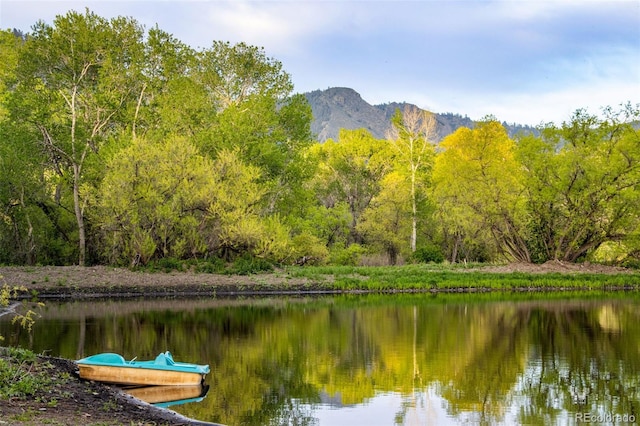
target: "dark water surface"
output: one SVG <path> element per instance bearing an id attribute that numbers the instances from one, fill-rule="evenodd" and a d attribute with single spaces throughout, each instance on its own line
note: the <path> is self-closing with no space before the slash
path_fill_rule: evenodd
<path id="1" fill-rule="evenodd" d="M 345 296 L 322 298 L 143 300 L 47 303 L 30 334 L 0 317 L 0 334 L 6 336 L 3 344 L 18 345 L 43 353 L 74 359 L 101 352 L 118 352 L 129 358 L 147 359 L 169 349 L 176 360 L 210 365 L 209 391 L 201 401 L 171 406 L 173 410 L 196 419 L 232 425 L 351 425 L 496 424 L 576 424 L 588 421 L 604 424 L 637 424 L 640 414 L 640 296 L 635 293 L 530 296 L 478 295 L 423 295 Z"/>

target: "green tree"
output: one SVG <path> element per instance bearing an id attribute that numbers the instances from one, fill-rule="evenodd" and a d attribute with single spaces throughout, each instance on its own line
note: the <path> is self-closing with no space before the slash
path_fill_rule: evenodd
<path id="1" fill-rule="evenodd" d="M 103 207 L 94 212 L 94 202 L 103 202 L 101 184 L 104 167 L 123 150 L 139 139 L 153 142 L 185 137 L 213 162 L 226 163 L 231 152 L 245 173 L 257 176 L 250 184 L 259 194 L 257 204 L 250 205 L 263 233 L 282 236 L 282 241 L 266 243 L 267 237 L 251 241 L 252 253 L 272 253 L 276 257 L 287 257 L 290 226 L 295 225 L 300 212 L 310 208 L 313 200 L 307 183 L 314 170 L 307 161 L 306 152 L 312 141 L 310 132 L 311 110 L 303 95 L 291 95 L 293 83 L 280 62 L 266 56 L 263 49 L 241 43 L 214 42 L 211 48 L 196 52 L 157 27 L 150 29 L 145 41 L 143 28 L 130 18 L 103 19 L 86 9 L 85 14 L 74 12 L 56 18 L 51 26 L 39 21 L 26 41 L 7 32 L 1 34 L 0 97 L 0 135 L 9 139 L 0 149 L 0 169 L 3 179 L 0 186 L 0 201 L 3 207 L 0 240 L 22 247 L 11 259 L 28 257 L 34 263 L 38 245 L 37 237 L 66 249 L 74 246 L 79 264 L 85 264 L 88 255 L 110 252 L 111 248 L 92 246 L 106 241 L 102 226 L 92 227 L 91 218 L 103 219 Z M 147 248 L 139 251 L 160 253 L 162 245 L 154 236 L 140 234 L 138 246 Z M 72 254 L 57 256 L 55 261 L 68 262 Z M 221 247 L 215 244 L 206 248 L 215 251 Z M 61 247 L 50 252 L 65 252 Z M 247 221 L 244 234 L 251 228 Z M 218 239 L 222 234 L 212 231 Z"/>
<path id="2" fill-rule="evenodd" d="M 199 66 L 194 75 L 206 86 L 213 90 L 213 96 L 217 104 L 218 111 L 222 111 L 233 105 L 240 105 L 254 95 L 263 96 L 279 99 L 287 97 L 293 88 L 289 75 L 283 71 L 281 63 L 274 59 L 266 56 L 264 49 L 242 43 L 232 45 L 228 42 L 214 41 L 212 47 L 201 51 L 198 62 Z"/>
<path id="3" fill-rule="evenodd" d="M 312 143 L 310 127 L 312 116 L 310 107 L 303 95 L 291 95 L 293 85 L 289 74 L 283 71 L 281 62 L 267 56 L 263 49 L 241 43 L 233 44 L 215 41 L 212 46 L 197 53 L 198 64 L 192 73 L 193 81 L 206 93 L 215 113 L 211 126 L 203 132 L 199 145 L 213 158 L 222 150 L 236 150 L 244 161 L 261 169 L 261 180 L 267 187 L 264 207 L 271 213 L 279 212 L 287 216 L 298 202 L 303 185 L 310 177 L 306 161 L 302 155 Z"/>
<path id="4" fill-rule="evenodd" d="M 352 221 L 352 217 L 350 213 L 348 204 L 345 202 L 339 202 L 331 206 L 319 205 L 313 205 L 303 210 L 297 221 L 293 222 L 294 232 L 301 234 L 310 234 L 320 238 L 325 246 L 331 247 L 335 245 L 343 247 L 347 244 L 350 234 L 350 228 Z"/>
<path id="5" fill-rule="evenodd" d="M 0 31 L 0 118 L 0 122 L 4 121 L 8 116 L 7 106 L 6 103 L 10 92 L 15 86 L 17 79 L 16 73 L 20 51 L 24 44 L 24 39 L 10 30 Z"/>
<path id="6" fill-rule="evenodd" d="M 603 119 L 578 109 L 570 121 L 558 126 L 549 125 L 543 129 L 540 137 L 524 137 L 519 143 L 519 157 L 526 170 L 526 187 L 530 220 L 528 239 L 536 261 L 556 260 L 575 261 L 591 253 L 605 242 L 620 242 L 637 235 L 640 221 L 640 131 L 637 127 L 640 111 L 639 107 L 627 104 L 618 111 L 605 107 Z"/>
<path id="7" fill-rule="evenodd" d="M 100 186 L 97 198 L 99 209 L 94 221 L 100 225 L 107 258 L 113 263 L 144 264 L 153 259 L 167 257 L 177 258 L 218 256 L 230 261 L 245 254 L 276 261 L 290 260 L 292 251 L 289 230 L 276 215 L 266 216 L 262 214 L 261 202 L 266 192 L 259 180 L 261 171 L 257 167 L 245 164 L 236 152 L 223 150 L 214 161 L 199 153 L 195 145 L 184 138 L 175 137 L 159 141 L 138 138 L 116 154 L 108 164 L 108 170 Z"/>
<path id="8" fill-rule="evenodd" d="M 476 240 L 480 238 L 491 238 L 490 242 L 498 252 L 502 252 L 517 260 L 530 261 L 529 251 L 523 238 L 524 216 L 523 178 L 520 164 L 516 158 L 516 146 L 514 141 L 509 138 L 503 126 L 494 119 L 490 118 L 473 129 L 461 128 L 444 139 L 439 146 L 444 150 L 436 158 L 433 173 L 433 193 L 446 234 L 454 236 L 454 240 L 450 242 L 450 261 L 457 261 L 459 245 L 465 237 L 471 236 Z"/>
<path id="9" fill-rule="evenodd" d="M 264 186 L 260 184 L 261 171 L 258 167 L 245 164 L 236 151 L 222 150 L 213 164 L 214 176 L 213 187 L 210 193 L 207 211 L 207 226 L 208 246 L 223 258 L 230 260 L 245 253 L 249 253 L 261 256 L 267 256 L 276 252 L 282 255 L 286 250 L 288 239 L 276 222 L 271 223 L 276 232 L 269 236 L 268 227 L 261 213 L 261 202 L 266 192 Z M 282 240 L 278 242 L 271 239 L 276 236 Z M 284 245 L 279 247 L 274 247 L 271 243 Z"/>
<path id="10" fill-rule="evenodd" d="M 105 140 L 118 126 L 120 115 L 126 113 L 128 104 L 136 101 L 139 95 L 136 83 L 140 81 L 140 64 L 142 48 L 142 29 L 135 21 L 125 18 L 115 18 L 108 21 L 88 11 L 83 14 L 72 12 L 55 18 L 52 27 L 40 20 L 33 28 L 19 59 L 18 75 L 19 81 L 13 94 L 15 102 L 11 118 L 29 124 L 33 138 L 38 138 L 42 147 L 49 154 L 49 168 L 57 173 L 61 183 L 71 186 L 72 206 L 76 222 L 78 246 L 78 263 L 84 265 L 86 260 L 86 235 L 85 212 L 88 196 L 85 168 L 90 157 L 99 151 Z"/>
<path id="11" fill-rule="evenodd" d="M 328 140 L 324 144 L 314 146 L 311 153 L 317 160 L 319 165 L 314 182 L 315 191 L 321 202 L 327 208 L 332 208 L 343 203 L 347 204 L 351 216 L 350 235 L 347 243 L 364 243 L 363 239 L 358 230 L 357 226 L 361 215 L 369 205 L 374 197 L 379 192 L 381 180 L 391 169 L 392 154 L 387 141 L 375 139 L 366 129 L 348 130 L 340 130 L 338 141 Z"/>
<path id="12" fill-rule="evenodd" d="M 206 241 L 199 232 L 205 217 L 214 177 L 210 160 L 198 153 L 196 147 L 184 138 L 175 137 L 161 142 L 139 138 L 117 153 L 107 165 L 107 171 L 98 191 L 97 198 L 98 209 L 94 220 L 100 227 L 104 241 L 105 256 L 112 263 L 144 264 L 155 257 L 174 257 L 195 256 L 206 251 Z"/>
<path id="13" fill-rule="evenodd" d="M 0 35 L 0 239 L 0 262 L 11 263 L 62 263 L 68 258 L 66 239 L 68 214 L 60 209 L 56 209 L 49 200 L 59 196 L 59 192 L 55 191 L 55 176 L 42 165 L 47 162 L 41 147 L 34 139 L 32 131 L 24 122 L 16 118 L 15 111 L 21 100 L 14 95 L 19 83 L 18 62 L 26 46 L 25 39 L 19 32 L 3 31 Z"/>
<path id="14" fill-rule="evenodd" d="M 4 250 L 0 254 L 3 260 L 16 260 L 24 255 L 27 262 L 32 263 L 32 255 L 35 249 L 33 238 L 33 227 L 29 213 L 24 212 L 24 225 L 20 223 L 21 212 L 15 210 L 25 210 L 25 182 L 22 175 L 28 167 L 27 162 L 33 157 L 17 150 L 15 128 L 9 119 L 8 101 L 10 93 L 15 86 L 17 79 L 16 72 L 20 50 L 24 43 L 23 39 L 17 36 L 12 32 L 8 30 L 0 32 L 0 201 L 1 205 L 0 238 L 4 247 L 13 247 L 16 252 L 21 253 L 12 255 Z M 20 235 L 26 227 L 26 238 Z"/>
<path id="15" fill-rule="evenodd" d="M 43 206 L 48 195 L 44 189 L 48 186 L 41 165 L 44 158 L 29 141 L 29 136 L 24 134 L 23 129 L 10 122 L 0 123 L 0 248 L 0 262 L 35 264 L 37 260 L 45 261 L 47 257 L 45 253 L 47 245 L 51 246 L 53 241 L 44 241 L 52 237 L 46 233 L 51 230 L 46 217 L 38 206 L 39 202 Z"/>
<path id="16" fill-rule="evenodd" d="M 400 253 L 406 246 L 407 237 L 413 233 L 412 220 L 414 211 L 410 209 L 412 195 L 409 187 L 407 187 L 405 177 L 397 172 L 391 172 L 382 179 L 380 192 L 373 199 L 369 206 L 363 213 L 360 221 L 357 226 L 358 231 L 364 236 L 368 244 L 381 247 L 388 256 L 390 264 L 396 264 Z"/>
<path id="17" fill-rule="evenodd" d="M 425 191 L 426 181 L 425 177 L 431 172 L 435 153 L 434 142 L 436 135 L 436 121 L 433 114 L 415 107 L 406 107 L 402 112 L 399 108 L 391 119 L 392 127 L 389 137 L 392 145 L 396 152 L 396 160 L 400 168 L 406 172 L 410 184 L 411 226 L 410 248 L 412 252 L 416 251 L 417 241 L 418 219 L 421 215 L 418 208 L 421 196 Z"/>
<path id="18" fill-rule="evenodd" d="M 213 124 L 215 113 L 215 106 L 206 91 L 191 75 L 197 65 L 196 52 L 165 31 L 156 27 L 149 30 L 145 45 L 144 80 L 133 115 L 135 119 L 132 126 L 133 135 L 145 135 L 151 132 L 154 136 L 163 137 L 174 135 L 192 138 L 196 142 L 203 132 Z"/>

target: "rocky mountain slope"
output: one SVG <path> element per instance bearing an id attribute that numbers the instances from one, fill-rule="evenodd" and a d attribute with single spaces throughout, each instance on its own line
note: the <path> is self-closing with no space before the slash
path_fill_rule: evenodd
<path id="1" fill-rule="evenodd" d="M 396 102 L 378 105 L 372 105 L 367 102 L 354 90 L 350 88 L 335 87 L 324 90 L 318 90 L 310 92 L 304 94 L 311 106 L 314 119 L 310 128 L 318 141 L 323 142 L 329 139 L 337 139 L 340 128 L 349 129 L 366 128 L 377 138 L 386 138 L 387 132 L 391 126 L 390 119 L 398 107 L 402 109 L 409 104 Z M 469 117 L 451 113 L 436 113 L 438 140 L 452 133 L 460 127 L 473 127 L 474 123 Z M 503 123 L 508 132 L 512 136 L 520 132 L 536 132 L 534 127 L 523 125 Z"/>

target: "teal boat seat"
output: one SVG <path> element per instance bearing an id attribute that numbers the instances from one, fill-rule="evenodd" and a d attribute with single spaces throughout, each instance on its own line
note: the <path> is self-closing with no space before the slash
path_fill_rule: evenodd
<path id="1" fill-rule="evenodd" d="M 161 353 L 155 358 L 154 363 L 158 365 L 174 365 L 175 363 L 170 352 L 168 351 L 164 353 Z"/>
<path id="2" fill-rule="evenodd" d="M 88 357 L 94 362 L 115 365 L 122 365 L 127 364 L 123 356 L 119 354 L 113 353 L 104 353 Z"/>

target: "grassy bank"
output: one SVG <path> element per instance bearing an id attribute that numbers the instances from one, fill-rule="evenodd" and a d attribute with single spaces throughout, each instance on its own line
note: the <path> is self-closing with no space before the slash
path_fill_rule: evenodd
<path id="1" fill-rule="evenodd" d="M 146 271 L 104 266 L 80 267 L 76 266 L 0 267 L 0 274 L 8 284 L 24 289 L 19 298 L 40 299 L 69 299 L 135 297 L 175 297 L 273 294 L 294 294 L 360 292 L 382 293 L 403 292 L 455 292 L 586 291 L 640 290 L 640 271 L 589 264 L 582 265 L 558 263 L 541 265 L 524 264 L 504 265 L 448 265 L 426 264 L 375 267 L 323 266 L 290 267 L 242 275 L 207 273 L 191 270 Z"/>
<path id="2" fill-rule="evenodd" d="M 340 290 L 391 291 L 407 291 L 411 290 L 430 291 L 490 291 L 543 290 L 589 290 L 640 289 L 640 273 L 592 273 L 550 272 L 546 273 L 532 272 L 494 272 L 477 265 L 469 267 L 457 265 L 426 265 L 407 265 L 395 267 L 327 267 L 293 268 L 286 270 L 292 278 L 307 278 L 310 282 L 323 283 L 329 287 Z"/>
<path id="3" fill-rule="evenodd" d="M 34 365 L 37 360 L 36 354 L 26 349 L 10 347 L 0 347 L 0 399 L 8 400 L 12 398 L 23 399 L 44 391 L 48 391 L 56 385 L 63 385 L 68 381 L 70 376 L 67 374 L 50 374 L 53 367 L 51 364 L 44 363 L 41 369 L 34 369 Z M 41 400 L 49 406 L 54 407 L 57 403 L 56 397 L 52 397 L 47 400 L 43 399 Z"/>

